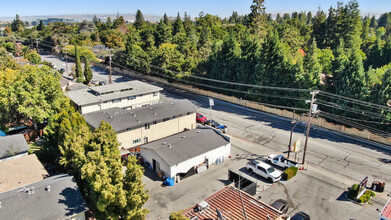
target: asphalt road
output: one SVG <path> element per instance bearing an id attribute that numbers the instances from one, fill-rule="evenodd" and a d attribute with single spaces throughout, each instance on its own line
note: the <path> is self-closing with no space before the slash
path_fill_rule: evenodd
<path id="1" fill-rule="evenodd" d="M 369 141 L 347 136 L 315 127 L 312 127 L 310 135 L 306 158 L 308 165 L 308 169 L 322 176 L 318 179 L 324 178 L 326 183 L 324 186 L 330 185 L 330 181 L 338 183 L 340 187 L 347 187 L 354 183 L 359 183 L 365 176 L 369 176 L 369 184 L 374 180 L 378 180 L 386 182 L 386 192 L 375 197 L 375 202 L 376 207 L 380 207 L 387 199 L 386 194 L 391 192 L 391 152 L 390 147 Z M 228 126 L 229 130 L 228 134 L 240 141 L 246 142 L 247 144 L 235 144 L 235 147 L 243 151 L 258 155 L 264 155 L 271 152 L 280 154 L 286 153 L 290 132 L 292 128 L 291 120 L 218 100 L 214 100 L 214 105 L 212 110 L 209 109 L 209 104 L 208 97 L 202 96 L 170 87 L 159 85 L 165 89 L 162 93 L 162 100 L 177 99 L 187 98 L 199 106 L 199 111 L 206 116 Z M 304 140 L 305 123 L 301 123 L 294 129 L 292 142 L 301 138 L 303 146 Z M 103 81 L 108 82 L 107 71 L 97 68 L 93 68 L 93 80 Z M 58 67 L 63 66 L 64 62 L 50 55 L 43 56 L 43 59 L 55 63 Z M 113 82 L 118 82 L 136 79 L 113 74 Z M 255 146 L 250 149 L 246 145 L 253 144 Z M 301 161 L 302 153 L 298 153 L 298 157 Z"/>

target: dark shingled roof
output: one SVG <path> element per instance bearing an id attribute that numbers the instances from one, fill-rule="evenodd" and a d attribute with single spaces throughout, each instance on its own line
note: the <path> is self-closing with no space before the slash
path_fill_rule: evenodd
<path id="1" fill-rule="evenodd" d="M 107 109 L 100 111 L 88 113 L 84 115 L 85 120 L 91 127 L 95 128 L 99 127 L 100 121 L 105 121 L 109 123 L 113 128 L 117 132 L 125 131 L 128 129 L 132 129 L 140 127 L 147 123 L 151 123 L 154 121 L 160 121 L 166 118 L 172 119 L 173 116 L 185 115 L 189 112 L 195 112 L 196 108 L 197 108 L 194 104 L 187 100 L 178 100 L 174 102 L 169 102 L 161 103 L 153 105 L 146 106 L 139 108 L 130 110 L 126 110 L 119 108 L 113 108 Z"/>
<path id="2" fill-rule="evenodd" d="M 0 213 L 0 219 L 9 219 L 7 220 L 15 219 L 34 220 L 38 219 L 43 220 L 51 220 L 68 218 L 77 214 L 88 210 L 87 206 L 73 177 L 67 174 L 61 174 L 40 181 L 32 184 L 9 191 L 0 194 L 0 200 L 1 204 Z M 45 188 L 50 186 L 50 192 Z"/>
<path id="3" fill-rule="evenodd" d="M 2 137 L 0 137 L 0 159 L 2 159 L 16 155 L 20 154 L 27 153 L 30 148 L 29 147 L 23 135 L 21 134 L 15 134 L 17 135 L 13 135 Z"/>
<path id="4" fill-rule="evenodd" d="M 223 136 L 220 132 L 210 128 L 200 128 L 196 129 L 187 131 L 164 138 L 141 146 L 141 152 L 143 152 L 143 149 L 149 149 L 155 151 L 167 164 L 171 166 L 176 165 L 191 158 L 193 158 L 197 156 L 227 144 L 230 143 L 229 137 Z"/>
<path id="5" fill-rule="evenodd" d="M 228 185 L 219 191 L 204 200 L 209 204 L 209 207 L 204 211 L 202 213 L 194 211 L 194 207 L 190 207 L 182 212 L 187 218 L 198 217 L 197 220 L 217 219 L 218 212 L 216 210 L 217 208 L 225 220 L 244 220 L 242 200 L 245 207 L 246 212 L 246 216 L 248 220 L 272 220 L 277 219 L 282 214 L 269 205 L 252 197 L 252 196 L 242 191 L 240 197 L 239 190 L 231 185 Z"/>

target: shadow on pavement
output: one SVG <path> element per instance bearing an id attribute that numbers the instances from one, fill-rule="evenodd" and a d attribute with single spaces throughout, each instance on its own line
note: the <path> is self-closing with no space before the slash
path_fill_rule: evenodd
<path id="1" fill-rule="evenodd" d="M 347 198 L 347 191 L 344 191 L 337 199 L 337 201 L 343 201 L 350 202 Z"/>

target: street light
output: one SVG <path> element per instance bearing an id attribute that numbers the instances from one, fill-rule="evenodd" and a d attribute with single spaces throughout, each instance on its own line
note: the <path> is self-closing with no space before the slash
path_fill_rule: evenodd
<path id="1" fill-rule="evenodd" d="M 294 120 L 290 123 L 293 124 L 295 124 L 291 130 L 289 143 L 288 148 L 288 159 L 290 155 L 291 142 L 292 138 L 292 134 L 294 129 L 299 122 L 299 121 Z"/>

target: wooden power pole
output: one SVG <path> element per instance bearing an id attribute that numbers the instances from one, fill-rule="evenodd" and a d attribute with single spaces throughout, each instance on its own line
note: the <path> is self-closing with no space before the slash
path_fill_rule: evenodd
<path id="1" fill-rule="evenodd" d="M 314 111 L 313 110 L 315 100 L 316 102 L 315 95 L 319 93 L 319 91 L 312 91 L 311 93 L 312 97 L 310 101 L 306 101 L 307 103 L 310 102 L 309 117 L 307 126 L 306 137 L 304 147 L 304 149 L 302 163 L 303 165 L 305 162 L 306 151 L 307 149 L 308 139 L 311 127 L 311 121 L 313 114 Z"/>

